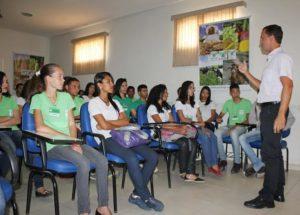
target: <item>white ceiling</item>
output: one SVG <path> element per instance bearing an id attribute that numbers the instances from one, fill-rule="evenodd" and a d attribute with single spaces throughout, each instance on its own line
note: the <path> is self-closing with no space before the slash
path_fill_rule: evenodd
<path id="1" fill-rule="evenodd" d="M 63 33 L 79 27 L 124 16 L 174 3 L 183 0 L 0 0 L 0 10 L 3 18 L 0 18 L 0 27 L 8 28 L 46 36 L 51 36 Z M 33 13 L 33 17 L 24 17 L 21 12 Z"/>

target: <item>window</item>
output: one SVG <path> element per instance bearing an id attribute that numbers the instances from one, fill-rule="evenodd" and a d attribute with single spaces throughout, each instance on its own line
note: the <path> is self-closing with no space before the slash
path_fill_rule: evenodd
<path id="1" fill-rule="evenodd" d="M 173 16 L 171 20 L 174 20 L 174 32 L 173 55 L 173 66 L 194 66 L 198 65 L 199 47 L 199 26 L 205 23 L 209 23 L 232 19 L 237 18 L 237 13 L 236 11 L 237 7 L 245 5 L 245 2 L 238 2 L 225 5 L 206 9 Z"/>
<path id="2" fill-rule="evenodd" d="M 73 75 L 88 74 L 104 71 L 105 69 L 106 47 L 106 43 L 107 33 L 102 33 L 94 35 L 73 40 L 72 39 L 73 47 Z"/>

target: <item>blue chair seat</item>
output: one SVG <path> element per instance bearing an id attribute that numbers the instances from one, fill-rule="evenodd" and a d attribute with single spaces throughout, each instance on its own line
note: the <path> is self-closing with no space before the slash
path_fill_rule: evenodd
<path id="1" fill-rule="evenodd" d="M 107 153 L 106 156 L 108 160 L 108 161 L 120 164 L 124 164 L 126 163 L 122 158 L 118 156 L 113 154 Z M 143 157 L 138 154 L 136 154 L 137 157 L 139 161 L 143 161 L 144 159 Z"/>
<path id="2" fill-rule="evenodd" d="M 261 141 L 259 140 L 251 142 L 250 141 L 250 145 L 252 148 L 261 149 Z M 287 142 L 285 140 L 281 140 L 280 142 L 281 146 L 281 148 L 287 148 Z"/>
<path id="3" fill-rule="evenodd" d="M 5 200 L 7 203 L 12 197 L 13 193 L 13 189 L 10 183 L 5 179 L 1 177 L 0 178 L 0 185 L 3 191 Z"/>
<path id="4" fill-rule="evenodd" d="M 231 137 L 230 136 L 227 136 L 223 137 L 223 142 L 229 144 L 233 143 L 232 142 Z"/>
<path id="5" fill-rule="evenodd" d="M 150 144 L 148 146 L 151 148 L 158 148 L 159 146 L 159 142 L 154 140 L 151 140 Z"/>
<path id="6" fill-rule="evenodd" d="M 68 174 L 72 173 L 76 173 L 77 169 L 76 166 L 71 163 L 67 161 L 54 159 L 47 159 L 47 169 L 58 173 Z M 39 168 L 42 168 L 42 161 L 40 157 L 35 157 L 33 161 L 33 165 Z M 92 162 L 91 165 L 91 169 L 95 169 L 95 166 Z"/>
<path id="7" fill-rule="evenodd" d="M 16 156 L 19 157 L 23 157 L 23 149 L 21 148 L 17 148 L 16 151 Z"/>
<path id="8" fill-rule="evenodd" d="M 163 142 L 162 146 L 164 149 L 171 150 L 178 150 L 180 149 L 179 145 L 174 142 Z M 150 144 L 148 146 L 152 148 L 158 148 L 160 144 L 159 143 L 159 142 L 155 140 L 151 140 Z"/>

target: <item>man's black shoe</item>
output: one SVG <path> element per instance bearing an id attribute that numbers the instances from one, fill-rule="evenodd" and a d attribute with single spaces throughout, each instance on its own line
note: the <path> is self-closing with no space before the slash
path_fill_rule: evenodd
<path id="1" fill-rule="evenodd" d="M 275 206 L 274 202 L 267 202 L 260 196 L 259 196 L 254 199 L 249 201 L 244 202 L 244 206 L 248 207 L 249 208 L 259 209 L 266 208 L 274 208 Z"/>
<path id="2" fill-rule="evenodd" d="M 273 197 L 275 201 L 281 202 L 285 202 L 285 199 L 284 194 L 280 194 L 282 195 L 274 195 L 274 197 Z"/>
<path id="3" fill-rule="evenodd" d="M 234 163 L 233 168 L 232 166 L 231 173 L 234 174 L 239 173 L 241 169 L 241 164 Z"/>

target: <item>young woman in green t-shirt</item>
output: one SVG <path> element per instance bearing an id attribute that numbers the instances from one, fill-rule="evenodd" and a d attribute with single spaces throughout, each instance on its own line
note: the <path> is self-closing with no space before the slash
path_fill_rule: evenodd
<path id="1" fill-rule="evenodd" d="M 63 87 L 64 80 L 63 75 L 63 70 L 57 64 L 46 64 L 41 70 L 40 78 L 44 85 L 44 91 L 41 93 L 36 95 L 32 98 L 30 110 L 34 115 L 36 128 L 37 132 L 45 133 L 53 135 L 64 135 L 72 137 L 77 137 L 77 132 L 73 113 L 74 103 L 70 95 L 64 92 L 59 92 Z M 90 162 L 96 165 L 96 180 L 98 199 L 98 205 L 95 214 L 111 215 L 111 211 L 108 207 L 108 191 L 107 178 L 108 166 L 107 159 L 100 153 L 88 145 L 80 145 L 76 144 L 63 146 L 56 146 L 51 144 L 47 144 L 47 152 L 48 158 L 64 160 L 71 162 L 77 167 L 76 181 L 78 189 L 77 191 L 78 199 L 78 214 L 90 214 L 89 189 L 89 180 Z"/>

